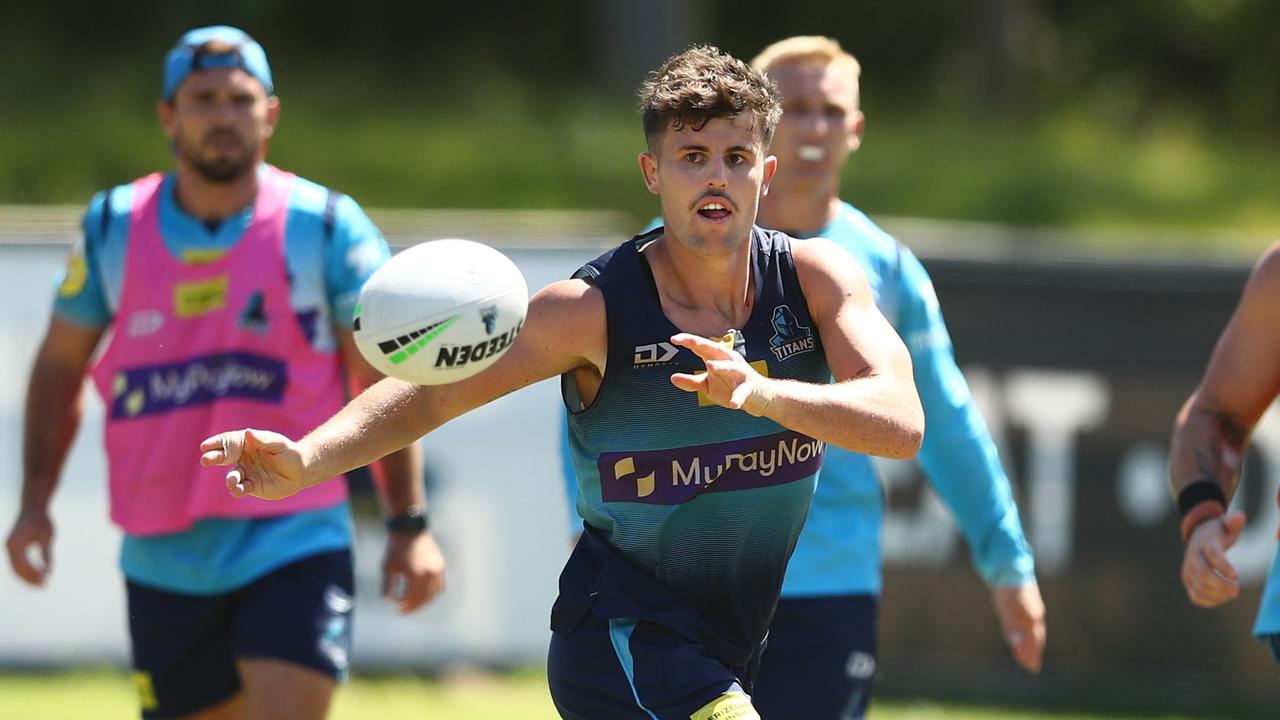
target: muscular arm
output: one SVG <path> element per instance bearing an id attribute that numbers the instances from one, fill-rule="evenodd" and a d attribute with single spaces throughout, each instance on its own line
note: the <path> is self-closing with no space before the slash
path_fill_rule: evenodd
<path id="1" fill-rule="evenodd" d="M 219 434 L 202 443 L 202 461 L 207 465 L 238 465 L 227 477 L 234 493 L 276 497 L 287 495 L 360 465 L 368 464 L 406 446 L 452 418 L 530 384 L 584 366 L 604 367 L 606 351 L 604 302 L 600 293 L 579 279 L 556 282 L 533 295 L 524 327 L 514 344 L 493 366 L 466 380 L 444 385 L 418 386 L 390 378 L 382 380 L 351 401 L 344 409 L 295 444 L 276 434 L 242 430 Z"/>
<path id="2" fill-rule="evenodd" d="M 383 512 L 389 517 L 404 513 L 411 507 L 425 507 L 426 499 L 422 481 L 422 457 L 419 443 L 413 442 L 388 454 L 373 464 L 371 469 L 383 504 Z M 353 397 L 381 380 L 383 376 L 365 360 L 356 347 L 352 333 L 348 331 L 339 331 L 338 336 L 344 363 L 348 371 Z"/>
<path id="3" fill-rule="evenodd" d="M 429 529 L 425 532 L 393 532 L 388 534 L 382 569 L 382 595 L 397 602 L 403 613 L 411 612 L 423 606 L 443 590 L 445 582 L 445 561 Z M 384 515 L 389 518 L 403 515 L 413 507 L 425 512 L 426 502 L 422 471 L 422 457 L 420 445 L 414 441 L 405 447 L 387 455 L 373 465 L 371 469 L 378 489 Z M 353 334 L 349 331 L 339 331 L 338 339 L 353 393 L 357 394 L 381 379 L 382 375 L 366 361 L 355 345 Z"/>
<path id="4" fill-rule="evenodd" d="M 798 275 L 808 301 L 810 312 L 818 328 L 835 383 L 832 387 L 787 381 L 772 381 L 775 393 L 764 414 L 787 427 L 856 452 L 895 458 L 906 458 L 915 455 L 922 441 L 925 421 L 912 375 L 911 359 L 900 338 L 878 310 L 864 276 L 845 251 L 824 238 L 796 242 L 792 247 Z"/>
<path id="5" fill-rule="evenodd" d="M 1190 484 L 1204 479 L 1216 483 L 1229 503 L 1235 491 L 1244 448 L 1256 424 L 1280 391 L 1280 245 L 1272 247 L 1256 266 L 1233 315 L 1215 347 L 1201 382 L 1179 413 L 1174 428 L 1170 465 L 1170 486 L 1175 498 Z"/>
<path id="6" fill-rule="evenodd" d="M 1191 602 L 1202 607 L 1216 607 L 1239 596 L 1238 574 L 1224 553 L 1237 539 L 1246 519 L 1240 512 L 1223 515 L 1236 489 L 1243 451 L 1256 424 L 1280 390 L 1280 255 L 1280 244 L 1267 252 L 1255 268 L 1236 309 L 1213 352 L 1203 378 L 1178 415 L 1175 425 L 1170 460 L 1170 487 L 1183 509 L 1182 537 L 1186 545 L 1180 578 Z"/>
<path id="7" fill-rule="evenodd" d="M 59 319 L 55 316 L 39 349 L 30 378 L 25 410 L 23 448 L 23 481 L 20 512 L 8 540 L 7 548 L 14 571 L 26 581 L 39 584 L 47 574 L 52 525 L 48 515 L 49 504 L 58 482 L 60 472 L 80 422 L 82 407 L 83 381 L 89 361 L 102 334 L 101 329 L 86 329 Z M 31 564 L 25 553 L 32 544 L 39 545 L 45 558 L 45 568 L 37 568 Z"/>

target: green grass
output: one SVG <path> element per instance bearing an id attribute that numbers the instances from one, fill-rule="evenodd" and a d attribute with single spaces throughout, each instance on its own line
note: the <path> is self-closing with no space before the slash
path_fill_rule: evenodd
<path id="1" fill-rule="evenodd" d="M 552 707 L 541 668 L 508 673 L 453 673 L 446 679 L 424 679 L 414 676 L 358 677 L 340 689 L 331 716 L 332 720 L 357 720 L 374 717 L 380 720 L 421 720 L 425 718 L 466 718 L 470 720 L 552 720 L 557 717 Z M 0 717 L 28 720 L 107 720 L 138 717 L 133 687 L 125 673 L 104 670 L 56 674 L 0 675 Z M 1120 720 L 1124 718 L 1179 720 L 1183 716 L 1147 714 L 1131 715 L 1046 711 L 1028 707 L 1002 708 L 895 698 L 876 702 L 870 715 L 871 720 L 1021 720 L 1034 717 L 1056 720 Z"/>

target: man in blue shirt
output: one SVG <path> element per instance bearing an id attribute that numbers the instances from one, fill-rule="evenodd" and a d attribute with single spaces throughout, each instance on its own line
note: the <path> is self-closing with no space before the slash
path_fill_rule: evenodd
<path id="1" fill-rule="evenodd" d="M 352 600 L 351 516 L 343 487 L 319 500 L 241 508 L 222 503 L 219 480 L 185 459 L 213 425 L 244 414 L 279 427 L 303 424 L 327 403 L 339 408 L 346 392 L 372 384 L 379 376 L 356 351 L 351 327 L 358 290 L 390 253 L 381 235 L 353 199 L 265 164 L 266 148 L 280 110 L 262 46 L 238 29 L 221 26 L 192 30 L 167 54 L 159 116 L 174 149 L 176 169 L 99 193 L 92 201 L 54 302 L 53 318 L 32 370 L 25 421 L 23 499 L 6 546 L 15 575 L 37 587 L 49 578 L 54 527 L 48 509 L 79 418 L 83 380 L 88 373 L 107 380 L 107 433 L 113 518 L 125 531 L 119 562 L 126 579 L 134 673 L 144 718 L 322 718 L 349 662 Z M 384 591 L 405 613 L 419 608 L 443 588 L 444 561 L 425 525 L 421 459 L 412 447 L 386 457 L 377 468 L 390 530 L 384 562 Z"/>
<path id="2" fill-rule="evenodd" d="M 902 337 L 912 356 L 914 377 L 926 415 L 926 432 L 919 459 L 930 481 L 952 513 L 969 544 L 975 566 L 992 589 L 993 604 L 1016 661 L 1030 672 L 1039 671 L 1045 640 L 1044 608 L 1008 482 L 992 441 L 952 355 L 951 344 L 929 276 L 914 255 L 839 196 L 842 168 L 863 137 L 864 119 L 859 109 L 859 63 L 833 40 L 822 37 L 791 37 L 767 47 L 752 63 L 778 84 L 784 111 L 772 146 L 779 165 L 768 194 L 761 201 L 759 224 L 799 237 L 820 236 L 835 241 L 854 255 L 868 279 L 880 309 Z M 814 500 L 789 567 L 753 698 L 764 717 L 856 718 L 864 715 L 876 662 L 876 615 L 881 582 L 881 529 L 884 511 L 883 491 L 869 457 L 831 447 Z"/>

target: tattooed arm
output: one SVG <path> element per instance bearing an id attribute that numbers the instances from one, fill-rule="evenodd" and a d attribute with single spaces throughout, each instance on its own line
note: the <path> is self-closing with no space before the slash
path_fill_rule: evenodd
<path id="1" fill-rule="evenodd" d="M 1170 466 L 1170 485 L 1183 516 L 1182 537 L 1187 546 L 1182 570 L 1182 580 L 1192 603 L 1212 608 L 1237 597 L 1239 590 L 1237 574 L 1223 553 L 1236 541 L 1245 519 L 1242 513 L 1226 514 L 1226 508 L 1235 492 L 1244 451 L 1252 430 L 1280 391 L 1280 243 L 1265 254 L 1254 270 L 1232 317 L 1217 344 L 1200 384 L 1179 413 L 1174 430 Z"/>

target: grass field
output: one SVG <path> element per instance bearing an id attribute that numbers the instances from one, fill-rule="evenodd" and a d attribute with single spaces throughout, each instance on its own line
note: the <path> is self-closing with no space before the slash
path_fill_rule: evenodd
<path id="1" fill-rule="evenodd" d="M 410 676 L 358 677 L 341 690 L 331 716 L 335 720 L 420 720 L 427 718 L 482 720 L 554 720 L 556 716 L 547 693 L 544 676 L 540 668 L 500 675 L 481 673 L 456 674 L 444 680 L 427 680 Z M 0 675 L 0 718 L 28 720 L 107 720 L 138 717 L 132 687 L 126 675 L 111 671 L 58 674 Z M 1019 720 L 1027 718 L 1049 718 L 1053 720 L 1118 720 L 1128 718 L 1178 720 L 1184 716 L 1145 714 L 1141 715 L 1091 714 L 1040 711 L 1029 707 L 1001 708 L 896 699 L 876 702 L 870 720 Z"/>

